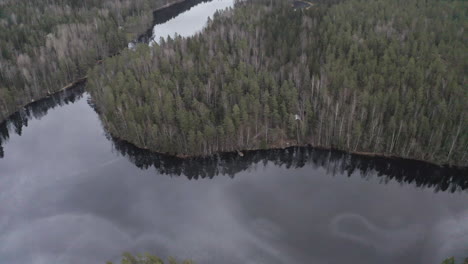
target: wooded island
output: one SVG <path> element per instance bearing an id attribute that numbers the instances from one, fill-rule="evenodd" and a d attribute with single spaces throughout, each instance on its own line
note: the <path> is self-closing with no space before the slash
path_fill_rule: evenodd
<path id="1" fill-rule="evenodd" d="M 179 37 L 163 39 L 152 47 L 143 44 L 109 59 L 89 72 L 89 88 L 105 126 L 112 135 L 150 150 L 182 156 L 207 155 L 218 152 L 309 144 L 315 146 L 336 148 L 350 151 L 376 153 L 424 160 L 440 164 L 467 165 L 468 142 L 466 72 L 468 62 L 465 27 L 467 3 L 463 1 L 418 0 L 374 1 L 355 0 L 318 2 L 313 8 L 295 10 L 288 1 L 257 0 L 238 2 L 232 10 L 218 13 L 202 32 L 190 38 Z"/>

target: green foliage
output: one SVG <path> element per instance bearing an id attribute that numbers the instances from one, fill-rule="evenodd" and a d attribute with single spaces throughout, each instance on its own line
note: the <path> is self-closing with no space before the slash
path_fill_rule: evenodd
<path id="1" fill-rule="evenodd" d="M 72 0 L 46 0 L 24 1 L 5 0 L 0 2 L 0 95 L 8 93 L 15 97 L 0 97 L 0 122 L 20 107 L 27 103 L 44 97 L 85 76 L 88 69 L 96 64 L 99 59 L 115 54 L 126 47 L 128 42 L 147 28 L 152 21 L 152 10 L 175 0 L 137 0 L 129 2 L 122 0 L 88 0 L 84 1 Z"/>
<path id="2" fill-rule="evenodd" d="M 123 254 L 123 257 L 121 261 L 121 264 L 164 264 L 165 262 L 161 259 L 160 258 L 150 254 L 138 255 L 135 256 L 130 253 L 127 252 Z M 193 262 L 189 260 L 181 261 L 183 262 L 179 262 L 174 258 L 169 256 L 167 264 L 193 264 Z M 112 264 L 112 262 L 107 262 L 107 264 Z"/>
<path id="3" fill-rule="evenodd" d="M 456 264 L 455 259 L 454 257 L 451 257 L 447 259 L 442 262 L 442 264 Z M 468 264 L 468 257 L 464 260 L 463 264 Z"/>
<path id="4" fill-rule="evenodd" d="M 375 152 L 442 163 L 467 165 L 468 143 L 466 72 L 468 65 L 465 24 L 468 1 L 406 0 L 345 0 L 333 5 L 319 4 L 306 10 L 294 11 L 286 1 L 257 0 L 237 3 L 235 9 L 217 13 L 202 33 L 189 38 L 168 39 L 150 48 L 145 45 L 138 46 L 137 51 L 124 51 L 121 55 L 109 59 L 89 73 L 89 88 L 102 113 L 104 123 L 112 134 L 146 148 L 161 152 L 194 155 L 205 155 L 217 152 L 305 143 L 317 146 L 331 147 L 360 152 Z"/>
<path id="5" fill-rule="evenodd" d="M 450 258 L 449 258 L 443 261 L 442 264 L 455 264 L 455 259 L 456 258 L 452 257 Z"/>

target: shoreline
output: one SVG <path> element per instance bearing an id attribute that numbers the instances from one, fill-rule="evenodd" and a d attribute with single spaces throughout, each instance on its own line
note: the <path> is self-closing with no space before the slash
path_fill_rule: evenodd
<path id="1" fill-rule="evenodd" d="M 76 88 L 79 85 L 84 84 L 87 80 L 87 76 L 78 79 L 66 85 L 60 89 L 56 91 L 50 93 L 35 100 L 34 99 L 29 102 L 22 105 L 17 108 L 19 109 L 15 111 L 10 114 L 7 115 L 4 119 L 0 120 L 0 125 L 6 122 L 7 122 L 7 120 L 12 118 L 12 117 L 23 109 L 33 104 L 38 103 L 51 97 L 70 89 Z"/>
<path id="2" fill-rule="evenodd" d="M 251 148 L 226 151 L 218 151 L 208 154 L 184 154 L 165 152 L 161 152 L 150 149 L 146 147 L 142 147 L 130 141 L 112 134 L 106 125 L 101 121 L 105 133 L 109 135 L 112 140 L 126 144 L 136 148 L 142 151 L 146 151 L 150 153 L 184 160 L 214 157 L 218 155 L 235 154 L 241 157 L 248 153 L 263 151 L 268 151 L 283 150 L 291 148 L 310 148 L 320 150 L 340 152 L 361 157 L 378 158 L 397 161 L 398 160 L 402 161 L 422 163 L 428 165 L 440 168 L 446 168 L 464 170 L 468 170 L 468 166 L 464 166 L 453 164 L 441 164 L 434 162 L 415 158 L 411 158 L 382 153 L 361 151 L 351 151 L 333 147 L 321 146 L 317 146 L 307 143 L 301 144 L 286 142 L 286 144 L 271 144 L 270 147 L 264 148 Z M 28 103 L 22 106 L 20 109 L 47 99 L 60 93 L 66 92 L 68 90 L 76 88 L 81 85 L 87 82 L 87 75 L 65 86 L 59 90 L 37 100 Z M 0 125 L 6 122 L 10 118 L 21 110 L 18 110 L 10 115 L 4 120 L 0 121 Z M 99 117 L 99 110 L 95 104 L 94 107 L 91 106 Z"/>
<path id="3" fill-rule="evenodd" d="M 235 153 L 242 157 L 245 153 L 258 151 L 281 150 L 300 147 L 308 147 L 316 149 L 331 151 L 336 151 L 358 156 L 365 157 L 383 158 L 390 160 L 404 160 L 410 162 L 417 162 L 439 167 L 442 168 L 468 169 L 468 166 L 464 166 L 446 163 L 446 164 L 414 158 L 410 158 L 391 154 L 373 152 L 359 151 L 352 151 L 334 147 L 320 146 L 314 146 L 308 143 L 300 144 L 287 142 L 286 144 L 271 144 L 270 147 L 264 148 L 251 148 L 228 151 L 218 151 L 208 154 L 184 154 L 165 152 L 160 152 L 144 147 L 139 146 L 131 141 L 112 135 L 106 125 L 102 122 L 103 127 L 112 139 L 134 146 L 136 148 L 156 154 L 182 159 L 205 158 L 231 153 Z M 87 82 L 87 76 L 84 76 L 66 85 L 60 89 L 52 93 L 48 93 L 44 96 L 29 102 L 18 107 L 18 110 L 6 116 L 4 119 L 0 120 L 0 125 L 4 123 L 13 116 L 29 105 L 34 104 L 70 89 L 72 89 Z M 161 10 L 187 2 L 194 1 L 192 0 L 178 0 L 172 3 L 168 3 L 150 12 L 153 14 Z M 103 59 L 96 61 L 96 65 L 101 64 Z M 98 109 L 94 108 L 99 116 Z M 116 54 L 106 57 L 108 58 L 114 56 Z M 148 30 L 152 30 L 153 26 Z"/>
<path id="4" fill-rule="evenodd" d="M 135 39 L 129 42 L 135 44 L 143 42 L 149 42 L 153 34 L 153 27 L 159 24 L 164 23 L 174 18 L 174 14 L 171 9 L 173 8 L 177 9 L 181 9 L 182 13 L 201 3 L 206 2 L 213 1 L 211 0 L 177 0 L 177 1 L 165 5 L 152 11 L 153 16 L 152 27 L 141 33 L 137 35 Z M 157 16 L 160 11 L 164 12 L 163 9 L 168 9 L 166 13 L 162 13 L 161 16 Z M 179 14 L 180 10 L 177 10 L 177 14 Z"/>
<path id="5" fill-rule="evenodd" d="M 271 147 L 263 148 L 255 148 L 226 151 L 217 151 L 210 154 L 194 154 L 190 155 L 166 152 L 160 152 L 147 148 L 139 146 L 137 144 L 111 134 L 105 125 L 103 124 L 104 127 L 112 139 L 119 142 L 130 145 L 140 150 L 150 152 L 148 153 L 156 154 L 183 160 L 214 157 L 218 155 L 232 154 L 236 154 L 242 158 L 247 153 L 262 151 L 268 151 L 283 150 L 291 148 L 310 148 L 320 150 L 340 152 L 361 157 L 376 158 L 386 159 L 389 160 L 421 163 L 432 166 L 435 166 L 439 168 L 446 168 L 464 170 L 468 170 L 468 166 L 463 166 L 452 164 L 441 164 L 429 161 L 413 158 L 409 158 L 381 153 L 358 151 L 349 151 L 333 147 L 318 146 L 314 146 L 310 144 L 300 144 L 278 145 L 272 145 Z"/>
<path id="6" fill-rule="evenodd" d="M 84 76 L 67 84 L 63 87 L 56 91 L 49 93 L 49 92 L 45 95 L 37 99 L 32 99 L 31 101 L 21 105 L 17 106 L 17 110 L 11 113 L 6 115 L 4 119 L 0 119 L 0 125 L 4 123 L 13 116 L 19 112 L 24 108 L 31 104 L 39 102 L 57 94 L 65 91 L 66 90 L 71 89 L 78 85 L 85 83 L 87 80 L 87 76 Z M 168 3 L 158 8 L 151 11 L 154 16 L 154 13 L 178 4 L 184 3 L 192 0 L 178 0 L 172 3 Z M 96 61 L 96 65 L 99 65 L 105 58 L 103 58 Z M 137 34 L 137 38 L 145 33 Z M 115 56 L 116 54 L 106 57 L 109 58 Z M 154 26 L 154 25 L 149 29 L 150 31 Z M 154 22 L 154 17 L 153 18 L 153 24 Z"/>

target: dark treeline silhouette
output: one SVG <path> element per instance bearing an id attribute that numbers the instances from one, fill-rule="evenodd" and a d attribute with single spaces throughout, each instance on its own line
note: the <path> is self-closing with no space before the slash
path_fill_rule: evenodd
<path id="1" fill-rule="evenodd" d="M 387 183 L 393 180 L 403 184 L 413 184 L 419 187 L 432 188 L 436 191 L 458 192 L 468 189 L 468 167 L 459 167 L 441 166 L 421 161 L 398 158 L 389 158 L 352 154 L 343 151 L 312 148 L 314 147 L 291 147 L 283 149 L 259 150 L 245 151 L 242 156 L 235 152 L 222 153 L 206 157 L 181 158 L 152 152 L 148 150 L 141 149 L 127 142 L 107 136 L 113 142 L 114 148 L 127 158 L 140 169 L 155 168 L 158 173 L 174 176 L 184 176 L 190 179 L 212 178 L 216 176 L 223 175 L 234 177 L 237 173 L 248 170 L 254 165 L 266 165 L 269 161 L 278 166 L 284 166 L 288 168 L 301 168 L 305 166 L 325 169 L 328 175 L 345 175 L 349 177 L 356 172 L 365 178 L 372 177 L 378 177 L 382 179 L 382 183 Z"/>
<path id="2" fill-rule="evenodd" d="M 370 156 L 350 154 L 342 151 L 319 149 L 310 147 L 293 147 L 281 149 L 250 151 L 245 151 L 241 157 L 237 152 L 222 153 L 207 157 L 197 157 L 183 159 L 168 155 L 160 154 L 138 148 L 131 144 L 108 136 L 116 150 L 141 169 L 155 168 L 159 173 L 174 176 L 179 176 L 183 175 L 190 179 L 212 178 L 219 175 L 226 175 L 233 177 L 238 173 L 250 169 L 254 165 L 271 163 L 288 168 L 301 168 L 305 166 L 310 166 L 314 168 L 324 168 L 329 175 L 346 175 L 350 176 L 356 171 L 363 177 L 380 177 L 384 183 L 393 180 L 407 184 L 414 184 L 420 187 L 432 188 L 438 191 L 448 191 L 453 192 L 468 189 L 468 167 L 456 167 L 440 166 L 420 161 L 396 158 L 374 157 Z M 29 120 L 43 117 L 53 108 L 75 102 L 83 97 L 85 85 L 81 84 L 73 88 L 36 102 L 29 105 L 13 115 L 6 121 L 0 124 L 0 159 L 3 155 L 2 144 L 6 142 L 12 133 L 22 135 L 22 129 L 28 126 Z M 91 107 L 96 108 L 90 100 Z"/>
<path id="3" fill-rule="evenodd" d="M 15 133 L 21 136 L 23 128 L 28 126 L 29 119 L 39 119 L 46 115 L 50 109 L 71 103 L 73 103 L 83 97 L 85 87 L 84 83 L 81 83 L 72 88 L 42 99 L 30 104 L 13 114 L 6 120 L 0 124 L 0 158 L 4 158 L 4 151 L 2 146 L 10 137 L 11 133 Z"/>

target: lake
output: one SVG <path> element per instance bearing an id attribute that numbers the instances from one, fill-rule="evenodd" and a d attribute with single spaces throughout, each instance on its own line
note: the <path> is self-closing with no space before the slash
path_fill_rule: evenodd
<path id="1" fill-rule="evenodd" d="M 165 258 L 169 256 L 194 260 L 197 264 L 271 263 L 300 264 L 309 263 L 414 264 L 439 263 L 447 257 L 456 256 L 458 260 L 468 256 L 468 182 L 466 169 L 443 168 L 416 161 L 367 157 L 305 147 L 280 150 L 246 152 L 243 158 L 233 152 L 206 158 L 182 160 L 148 152 L 111 138 L 104 130 L 83 85 L 35 103 L 16 114 L 0 127 L 0 263 L 18 264 L 23 263 L 103 263 L 118 260 L 122 252 L 142 253 L 149 252 Z M 154 36 L 176 33 L 191 35 L 180 28 L 192 28 L 192 34 L 204 27 L 194 20 L 205 21 L 216 9 L 232 5 L 232 1 L 215 1 L 209 2 L 197 1 L 193 7 L 182 6 L 179 15 L 167 15 L 170 19 L 155 26 Z"/>

